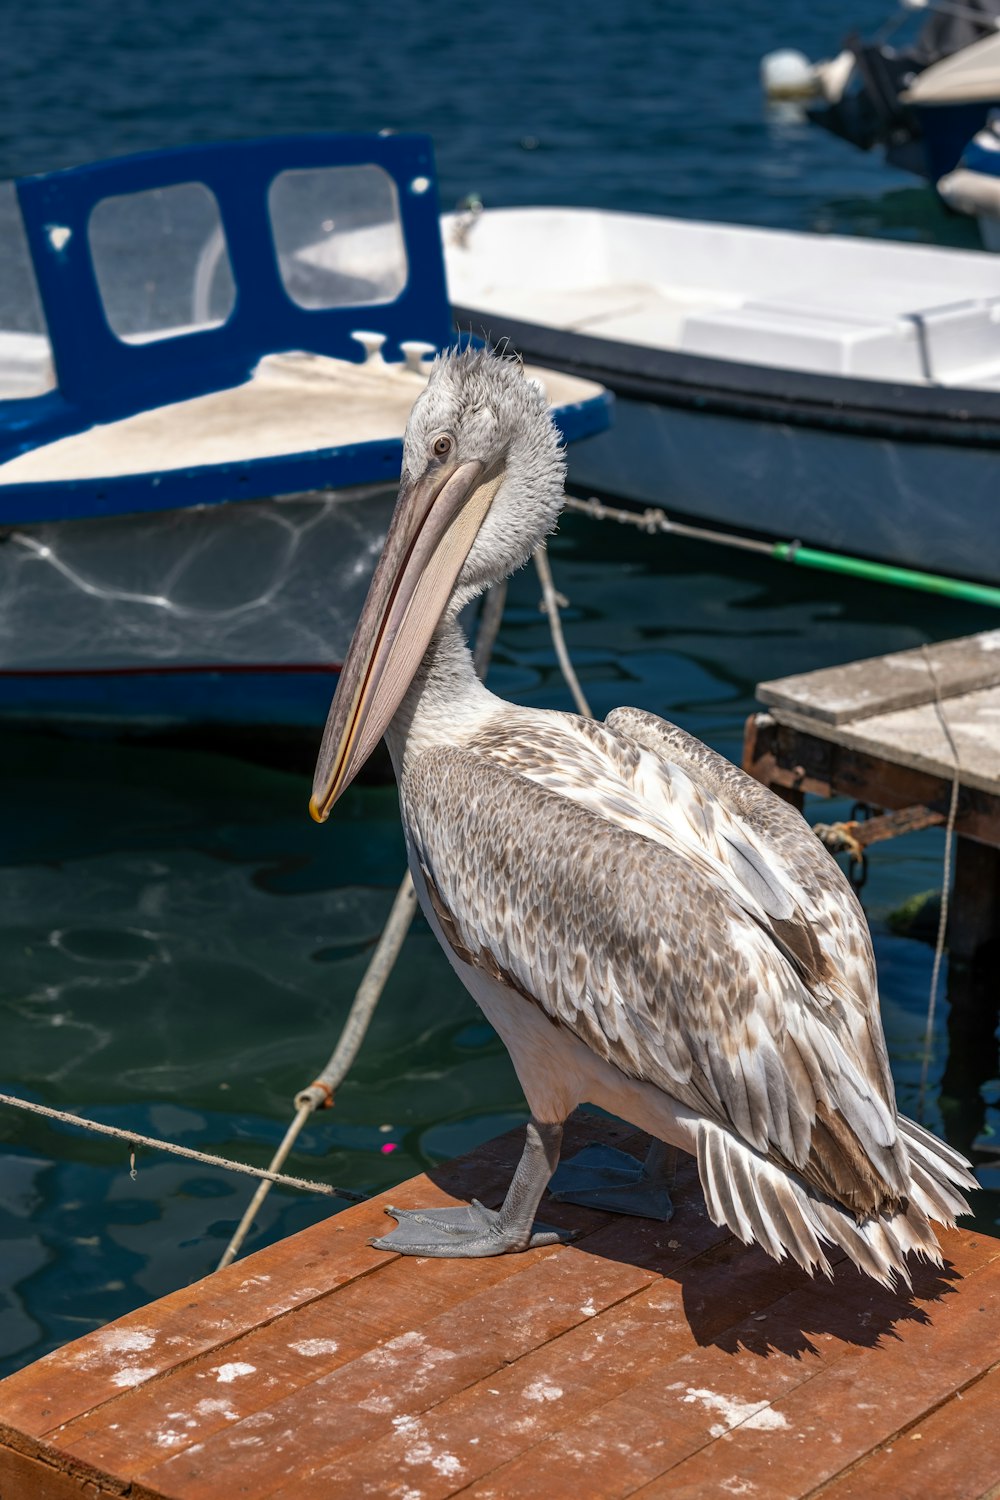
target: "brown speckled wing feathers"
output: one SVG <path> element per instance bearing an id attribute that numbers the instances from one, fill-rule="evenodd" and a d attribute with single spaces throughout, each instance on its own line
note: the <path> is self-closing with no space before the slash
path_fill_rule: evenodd
<path id="1" fill-rule="evenodd" d="M 878 1011 L 875 963 L 867 924 L 858 899 L 836 862 L 808 828 L 800 814 L 749 775 L 684 730 L 644 710 L 622 706 L 608 715 L 607 725 L 614 733 L 689 772 L 708 793 L 766 842 L 772 862 L 788 871 L 799 892 L 799 919 L 795 933 L 772 922 L 777 939 L 788 942 L 802 963 L 806 981 L 831 991 L 847 1005 L 871 1084 L 890 1098 L 894 1089 Z"/>

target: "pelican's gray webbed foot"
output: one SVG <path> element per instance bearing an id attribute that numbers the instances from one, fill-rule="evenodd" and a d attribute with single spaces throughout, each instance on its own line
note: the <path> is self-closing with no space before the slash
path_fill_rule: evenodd
<path id="1" fill-rule="evenodd" d="M 669 1188 L 673 1185 L 675 1149 L 654 1140 L 643 1163 L 626 1153 L 607 1146 L 595 1144 L 585 1147 L 574 1157 L 559 1167 L 550 1184 L 549 1193 L 555 1200 L 667 1222 L 672 1218 L 674 1210 Z"/>
<path id="2" fill-rule="evenodd" d="M 527 1238 L 523 1231 L 502 1223 L 502 1211 L 492 1211 L 474 1199 L 470 1204 L 451 1208 L 416 1210 L 387 1208 L 386 1212 L 398 1220 L 398 1226 L 388 1234 L 372 1239 L 369 1243 L 376 1248 L 418 1256 L 465 1258 L 482 1257 L 517 1251 L 555 1243 L 568 1237 L 559 1231 L 542 1225 L 529 1225 Z"/>
<path id="3" fill-rule="evenodd" d="M 574 1236 L 535 1222 L 535 1211 L 558 1160 L 563 1126 L 530 1121 L 527 1127 L 525 1146 L 504 1202 L 498 1211 L 490 1210 L 474 1199 L 469 1205 L 438 1209 L 412 1210 L 386 1209 L 399 1222 L 392 1232 L 369 1241 L 374 1247 L 411 1255 L 458 1258 L 491 1256 L 556 1243 Z"/>

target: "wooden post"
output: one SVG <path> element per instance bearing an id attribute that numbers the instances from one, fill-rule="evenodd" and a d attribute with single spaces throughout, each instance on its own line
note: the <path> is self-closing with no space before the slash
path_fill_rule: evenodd
<path id="1" fill-rule="evenodd" d="M 1000 850 L 993 846 L 960 836 L 956 839 L 955 873 L 948 925 L 948 949 L 952 958 L 974 961 L 986 946 L 1000 937 Z"/>
<path id="2" fill-rule="evenodd" d="M 997 1076 L 997 1043 L 998 995 L 993 965 L 980 961 L 975 963 L 951 962 L 948 969 L 947 995 L 949 1006 L 947 1025 L 947 1053 L 941 1077 L 939 1103 L 946 1125 L 947 1140 L 968 1156 L 986 1126 L 987 1106 L 983 1085 Z"/>
<path id="3" fill-rule="evenodd" d="M 776 779 L 774 775 L 777 765 L 773 744 L 774 720 L 768 714 L 751 714 L 745 723 L 742 768 L 770 790 L 801 812 L 804 805 L 804 792 L 799 785 L 788 785 L 786 781 Z"/>
<path id="4" fill-rule="evenodd" d="M 982 1085 L 997 1075 L 997 1046 L 996 1029 L 1000 999 L 995 978 L 995 965 L 1000 943 L 1000 849 L 959 836 L 956 841 L 955 872 L 947 935 L 950 962 L 948 972 L 948 1054 L 941 1080 L 941 1108 L 947 1122 L 948 1139 L 968 1154 L 986 1124 L 986 1104 Z"/>

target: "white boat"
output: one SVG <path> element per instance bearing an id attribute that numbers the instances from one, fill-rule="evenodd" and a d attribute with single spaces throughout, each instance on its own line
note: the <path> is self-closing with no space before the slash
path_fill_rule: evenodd
<path id="1" fill-rule="evenodd" d="M 445 257 L 456 326 L 510 341 L 524 356 L 603 383 L 617 397 L 614 428 L 575 447 L 569 456 L 572 486 L 667 509 L 672 513 L 959 578 L 1000 583 L 1000 259 L 991 255 L 896 243 L 784 232 L 585 209 L 524 208 L 451 215 L 444 219 Z"/>
<path id="2" fill-rule="evenodd" d="M 765 93 L 774 100 L 806 100 L 809 120 L 863 150 L 882 149 L 888 164 L 935 182 L 955 166 L 967 141 L 984 123 L 991 108 L 1000 105 L 1000 75 L 997 29 L 1000 18 L 1000 0 L 905 0 L 871 40 L 852 33 L 834 59 L 814 63 L 791 49 L 782 49 L 761 59 L 761 76 Z"/>
<path id="3" fill-rule="evenodd" d="M 242 724 L 301 727 L 320 723 L 390 516 L 406 417 L 426 378 L 425 360 L 454 341 L 444 278 L 431 147 L 426 137 L 328 134 L 208 146 L 121 158 L 0 187 L 0 715 L 6 720 L 162 728 Z M 568 441 L 607 425 L 610 400 L 595 384 L 560 373 L 537 371 Z"/>

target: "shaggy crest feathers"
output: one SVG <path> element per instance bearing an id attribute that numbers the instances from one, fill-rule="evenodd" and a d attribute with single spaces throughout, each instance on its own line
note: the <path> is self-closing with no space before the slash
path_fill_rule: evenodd
<path id="1" fill-rule="evenodd" d="M 434 440 L 443 433 L 453 438 L 455 461 L 479 460 L 488 474 L 502 471 L 504 479 L 461 573 L 455 603 L 459 608 L 485 589 L 497 577 L 497 558 L 504 558 L 504 572 L 515 572 L 554 528 L 562 507 L 566 465 L 560 437 L 550 414 L 547 398 L 540 384 L 526 376 L 519 358 L 501 356 L 489 347 L 443 352 L 432 363 L 428 383 L 412 408 L 404 439 L 403 478 L 412 480 L 425 470 Z"/>

